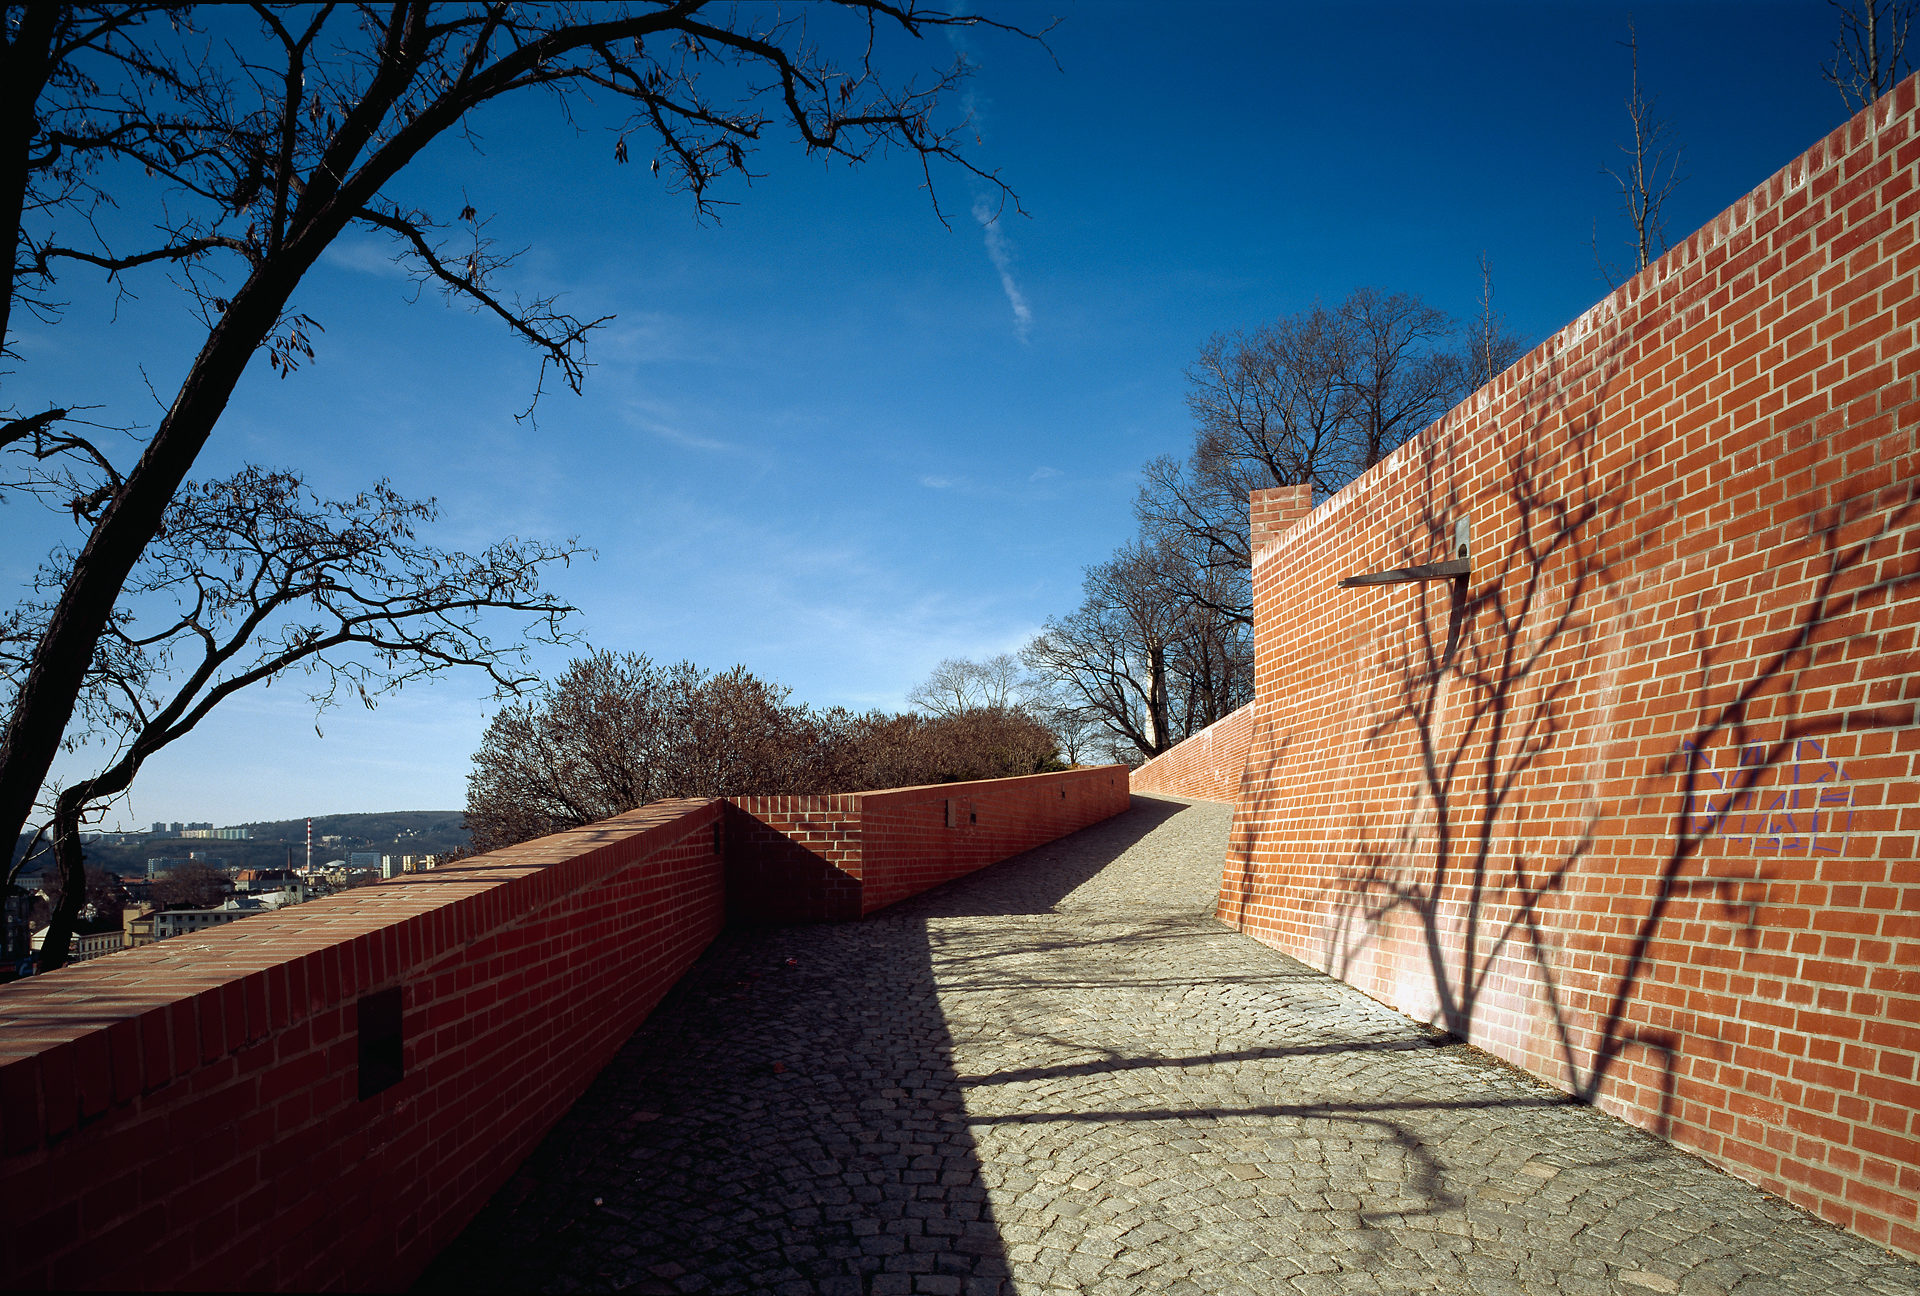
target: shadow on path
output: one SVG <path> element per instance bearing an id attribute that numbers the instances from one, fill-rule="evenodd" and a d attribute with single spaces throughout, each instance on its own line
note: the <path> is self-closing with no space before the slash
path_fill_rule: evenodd
<path id="1" fill-rule="evenodd" d="M 1920 1271 L 1499 1064 L 1214 921 L 1229 808 L 1136 796 L 1128 813 L 854 923 L 729 931 L 714 945 L 515 1176 L 421 1280 L 421 1290 L 625 1290 L 666 1293 L 1065 1293 L 1523 1292 L 1920 1293 Z"/>
<path id="2" fill-rule="evenodd" d="M 973 915 L 1042 913 L 1183 807 L 1179 803 L 1139 797 L 1127 813 L 855 923 L 733 930 L 723 934 L 469 1228 L 430 1266 L 417 1291 L 595 1290 L 822 1293 L 912 1290 L 982 1293 L 1000 1291 L 1009 1271 L 987 1200 L 930 958 L 929 920 Z"/>

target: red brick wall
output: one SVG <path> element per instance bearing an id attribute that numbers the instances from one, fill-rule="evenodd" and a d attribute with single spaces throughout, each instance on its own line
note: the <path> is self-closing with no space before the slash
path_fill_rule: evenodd
<path id="1" fill-rule="evenodd" d="M 669 802 L 456 865 L 103 959 L 9 986 L 0 997 L 0 1186 L 8 1207 L 0 1287 L 401 1288 L 480 1207 L 721 928 L 723 900 L 716 802 Z M 361 995 L 402 986 L 405 1076 L 391 1089 L 360 1099 L 358 1009 Z"/>
<path id="2" fill-rule="evenodd" d="M 845 795 L 781 796 L 767 795 L 730 800 L 726 817 L 728 917 L 742 921 L 844 921 L 862 916 L 860 819 Z"/>
<path id="3" fill-rule="evenodd" d="M 1920 767 L 1920 338 L 1920 143 L 1911 78 L 1592 309 L 1437 424 L 1274 541 L 1255 560 L 1257 695 L 1249 770 L 1223 879 L 1222 918 L 1879 1243 L 1920 1255 Z M 1472 573 L 1467 579 L 1340 589 L 1337 577 L 1440 560 L 1458 517 L 1471 518 Z"/>
<path id="4" fill-rule="evenodd" d="M 1238 801 L 1253 731 L 1254 705 L 1246 705 L 1132 771 L 1132 790 L 1148 793 L 1160 792 L 1185 797 L 1230 803 Z"/>
<path id="5" fill-rule="evenodd" d="M 1129 784 L 1126 766 L 1104 766 L 1017 778 L 814 797 L 753 797 L 736 799 L 729 814 L 727 876 L 733 914 L 767 922 L 858 917 L 1126 810 Z"/>
<path id="6" fill-rule="evenodd" d="M 722 928 L 728 883 L 785 888 L 760 907 L 803 917 L 852 917 L 1112 815 L 1128 804 L 1124 766 L 982 783 L 826 797 L 663 802 L 572 832 L 17 983 L 0 992 L 0 1189 L 7 1203 L 0 1287 L 403 1288 L 500 1185 Z M 393 1086 L 361 1098 L 364 997 L 398 989 L 404 1073 Z"/>

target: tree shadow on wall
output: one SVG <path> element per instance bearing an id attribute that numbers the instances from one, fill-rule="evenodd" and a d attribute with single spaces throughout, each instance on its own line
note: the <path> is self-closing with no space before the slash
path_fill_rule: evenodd
<path id="1" fill-rule="evenodd" d="M 1842 766 L 1824 756 L 1830 736 L 1913 724 L 1916 708 L 1897 680 L 1867 705 L 1834 704 L 1859 647 L 1892 624 L 1884 610 L 1920 587 L 1920 567 L 1906 533 L 1920 518 L 1920 483 L 1893 481 L 1808 515 L 1790 553 L 1766 552 L 1782 525 L 1757 530 L 1735 547 L 1747 560 L 1738 579 L 1704 537 L 1682 536 L 1675 510 L 1629 512 L 1636 470 L 1676 447 L 1656 441 L 1635 464 L 1599 463 L 1599 412 L 1617 375 L 1616 344 L 1575 365 L 1551 355 L 1523 396 L 1499 510 L 1518 528 L 1505 571 L 1399 589 L 1415 600 L 1402 641 L 1360 664 L 1361 678 L 1379 681 L 1364 702 L 1363 750 L 1411 752 L 1415 785 L 1397 810 L 1368 809 L 1352 856 L 1336 875 L 1324 964 L 1344 980 L 1373 952 L 1383 923 L 1417 925 L 1434 1022 L 1463 1040 L 1526 1029 L 1509 1011 L 1515 986 L 1538 986 L 1569 1092 L 1592 1103 L 1629 1058 L 1642 1058 L 1657 1070 L 1663 1134 L 1672 1116 L 1682 1033 L 1647 1026 L 1633 1008 L 1661 942 L 1682 912 L 1727 945 L 1759 946 L 1765 938 L 1762 907 L 1782 867 L 1708 848 L 1736 824 L 1748 839 L 1772 841 L 1775 860 L 1818 851 L 1819 825 L 1849 814 Z M 1455 446 L 1437 440 L 1428 448 L 1422 538 L 1439 551 L 1465 504 L 1446 471 Z M 1675 624 L 1690 624 L 1683 722 L 1662 683 L 1675 669 L 1659 655 Z M 1607 903 L 1594 909 L 1583 860 L 1627 859 Z M 1580 905 L 1604 930 L 1584 935 L 1555 917 Z M 1646 741 L 1679 730 L 1671 751 L 1649 756 Z"/>

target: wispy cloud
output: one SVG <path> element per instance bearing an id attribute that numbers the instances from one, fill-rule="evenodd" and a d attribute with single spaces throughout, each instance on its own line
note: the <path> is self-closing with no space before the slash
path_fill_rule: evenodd
<path id="1" fill-rule="evenodd" d="M 667 313 L 644 311 L 624 311 L 614 323 L 596 332 L 592 343 L 596 360 L 603 364 L 640 365 L 676 361 L 712 362 L 718 358 L 687 322 Z"/>
<path id="2" fill-rule="evenodd" d="M 406 278 L 406 268 L 396 259 L 394 248 L 385 242 L 372 238 L 335 239 L 321 254 L 322 260 L 339 268 L 385 278 Z"/>
<path id="3" fill-rule="evenodd" d="M 1031 309 L 1012 272 L 1012 254 L 999 223 L 999 209 L 984 195 L 976 195 L 972 207 L 972 214 L 982 227 L 987 252 L 997 271 L 1014 316 L 1016 336 L 1024 343 L 1028 338 L 1032 321 Z"/>
<path id="4" fill-rule="evenodd" d="M 1040 466 L 1031 473 L 1028 480 L 1032 483 L 1061 476 L 1061 470 L 1048 466 Z"/>
<path id="5" fill-rule="evenodd" d="M 723 452 L 738 452 L 740 447 L 725 441 L 696 434 L 676 426 L 645 418 L 638 418 L 634 421 L 645 430 L 665 440 L 694 449 Z"/>
<path id="6" fill-rule="evenodd" d="M 941 490 L 950 489 L 960 484 L 957 479 L 938 475 L 924 474 L 918 478 L 921 485 L 930 489 Z"/>
<path id="7" fill-rule="evenodd" d="M 688 430 L 669 405 L 644 398 L 628 399 L 621 413 L 623 420 L 631 426 L 663 440 L 692 449 L 726 453 L 742 453 L 744 448 L 731 442 Z"/>

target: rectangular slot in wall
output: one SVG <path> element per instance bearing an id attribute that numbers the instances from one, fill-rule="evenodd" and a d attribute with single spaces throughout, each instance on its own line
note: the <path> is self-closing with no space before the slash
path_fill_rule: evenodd
<path id="1" fill-rule="evenodd" d="M 403 987 L 396 986 L 360 997 L 358 1004 L 358 1091 L 360 1099 L 367 1099 L 399 1083 L 404 1074 L 404 1042 L 402 1030 Z"/>

